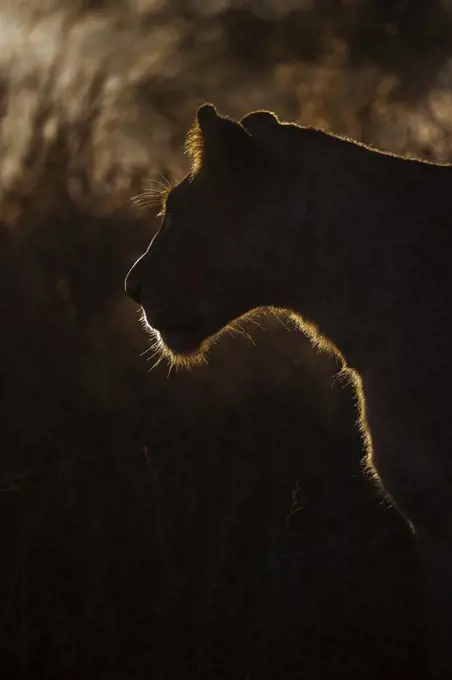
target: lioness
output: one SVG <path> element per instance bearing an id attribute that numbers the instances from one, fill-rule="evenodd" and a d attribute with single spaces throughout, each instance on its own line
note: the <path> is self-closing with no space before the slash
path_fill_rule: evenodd
<path id="1" fill-rule="evenodd" d="M 449 398 L 452 381 L 451 351 L 452 255 L 452 167 L 397 157 L 321 131 L 281 122 L 270 112 L 253 112 L 237 122 L 218 115 L 213 105 L 203 105 L 187 140 L 193 170 L 167 195 L 161 227 L 145 254 L 136 262 L 126 278 L 126 291 L 143 309 L 148 327 L 153 329 L 158 349 L 173 362 L 185 364 L 201 359 L 210 342 L 233 320 L 256 307 L 268 306 L 290 310 L 314 342 L 337 353 L 355 386 L 366 453 L 366 467 L 414 528 L 425 572 L 431 636 L 431 665 L 434 678 L 452 678 L 452 439 Z"/>

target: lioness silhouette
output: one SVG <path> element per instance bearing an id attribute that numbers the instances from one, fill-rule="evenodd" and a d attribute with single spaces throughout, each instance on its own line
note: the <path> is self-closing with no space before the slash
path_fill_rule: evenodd
<path id="1" fill-rule="evenodd" d="M 144 309 L 144 320 L 155 336 L 156 348 L 172 362 L 186 365 L 202 359 L 208 346 L 228 324 L 250 310 L 264 306 L 289 310 L 315 343 L 337 353 L 343 365 L 342 372 L 353 380 L 366 453 L 366 467 L 407 519 L 416 534 L 425 575 L 427 610 L 429 614 L 432 678 L 452 678 L 452 434 L 449 423 L 452 376 L 451 344 L 452 252 L 452 167 L 394 156 L 315 129 L 280 122 L 272 112 L 252 112 L 238 122 L 219 115 L 211 104 L 199 108 L 196 121 L 186 140 L 192 163 L 191 172 L 167 194 L 162 225 L 145 254 L 134 264 L 126 279 L 126 291 Z"/>

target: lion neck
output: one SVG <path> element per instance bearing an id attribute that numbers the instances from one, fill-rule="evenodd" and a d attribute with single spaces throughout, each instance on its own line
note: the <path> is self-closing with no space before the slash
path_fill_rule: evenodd
<path id="1" fill-rule="evenodd" d="M 287 261 L 281 263 L 283 284 L 278 293 L 279 305 L 289 308 L 302 318 L 315 324 L 321 333 L 339 349 L 348 364 L 361 372 L 407 328 L 413 329 L 418 311 L 413 301 L 413 290 L 423 299 L 422 280 L 432 269 L 432 261 L 437 262 L 443 277 L 449 277 L 448 249 L 444 250 L 444 239 L 452 246 L 448 198 L 452 184 L 452 167 L 423 163 L 380 154 L 358 146 L 351 150 L 352 157 L 343 160 L 343 173 L 332 173 L 323 184 L 321 195 L 309 198 L 304 208 L 309 218 L 302 225 L 293 223 L 289 240 L 290 248 L 286 248 Z M 442 250 L 436 246 L 443 240 Z"/>

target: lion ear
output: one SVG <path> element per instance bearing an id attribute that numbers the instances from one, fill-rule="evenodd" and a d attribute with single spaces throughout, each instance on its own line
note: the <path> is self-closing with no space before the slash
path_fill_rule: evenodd
<path id="1" fill-rule="evenodd" d="M 197 126 L 202 136 L 203 164 L 222 166 L 236 169 L 249 164 L 256 152 L 256 145 L 250 134 L 239 123 L 218 114 L 213 104 L 204 104 L 197 111 Z"/>
<path id="2" fill-rule="evenodd" d="M 268 111 L 257 111 L 246 115 L 240 122 L 244 129 L 257 138 L 268 138 L 269 135 L 274 136 L 275 132 L 280 124 L 276 115 Z"/>
<path id="3" fill-rule="evenodd" d="M 220 117 L 219 116 L 214 105 L 209 103 L 206 103 L 199 107 L 197 113 L 197 121 L 200 129 L 204 132 L 206 132 L 216 125 Z"/>
<path id="4" fill-rule="evenodd" d="M 279 157 L 283 153 L 287 143 L 285 132 L 285 126 L 280 123 L 276 115 L 268 111 L 257 111 L 249 114 L 243 118 L 240 122 L 243 128 L 250 134 L 252 138 L 260 147 L 268 152 L 274 157 Z"/>

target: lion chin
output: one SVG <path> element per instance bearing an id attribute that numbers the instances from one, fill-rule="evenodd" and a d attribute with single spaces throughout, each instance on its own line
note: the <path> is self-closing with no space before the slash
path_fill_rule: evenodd
<path id="1" fill-rule="evenodd" d="M 200 351 L 203 344 L 207 339 L 199 333 L 191 332 L 186 332 L 179 330 L 167 330 L 169 331 L 155 329 L 163 343 L 169 351 L 175 355 L 184 356 L 196 354 Z"/>
<path id="2" fill-rule="evenodd" d="M 206 366 L 208 363 L 208 351 L 216 339 L 216 335 L 207 337 L 208 338 L 173 331 L 165 332 L 151 330 L 157 339 L 157 346 L 159 358 L 164 360 L 168 364 L 170 368 L 189 370 L 197 366 Z"/>
<path id="3" fill-rule="evenodd" d="M 208 349 L 214 341 L 214 337 L 208 335 L 199 328 L 189 325 L 181 325 L 163 329 L 150 324 L 144 309 L 142 309 L 141 322 L 151 339 L 150 350 L 154 350 L 151 358 L 155 358 L 153 368 L 159 365 L 162 361 L 171 367 L 189 369 L 199 365 L 207 365 L 206 353 Z"/>
<path id="4" fill-rule="evenodd" d="M 201 318 L 195 316 L 169 323 L 160 323 L 142 307 L 141 323 L 152 338 L 151 349 L 155 350 L 154 354 L 157 358 L 157 364 L 163 360 L 170 365 L 180 368 L 191 368 L 197 365 L 207 365 L 207 358 L 209 351 L 222 335 L 228 332 L 232 334 L 236 332 L 237 318 L 229 322 L 227 320 L 218 318 L 207 323 Z"/>

